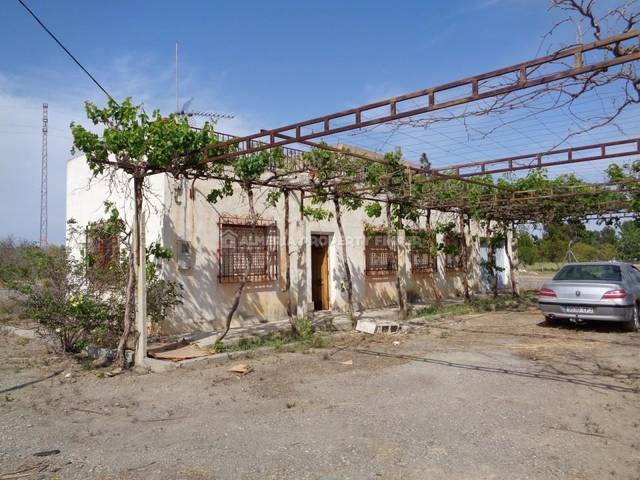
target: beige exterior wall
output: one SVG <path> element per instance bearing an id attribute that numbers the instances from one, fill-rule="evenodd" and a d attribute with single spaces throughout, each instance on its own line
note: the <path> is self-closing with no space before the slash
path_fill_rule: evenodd
<path id="1" fill-rule="evenodd" d="M 238 287 L 238 283 L 218 283 L 219 230 L 218 219 L 224 215 L 247 217 L 249 211 L 246 197 L 235 187 L 236 193 L 212 205 L 206 199 L 207 194 L 220 183 L 212 180 L 191 182 L 177 181 L 162 174 L 149 178 L 145 210 L 147 214 L 147 242 L 160 241 L 177 255 L 163 265 L 163 275 L 183 286 L 184 302 L 162 326 L 164 333 L 179 333 L 216 330 L 222 325 Z M 290 242 L 291 290 L 284 292 L 284 203 L 282 197 L 276 207 L 267 205 L 265 189 L 255 189 L 256 212 L 261 218 L 276 220 L 279 234 L 279 264 L 278 279 L 270 282 L 250 283 L 244 293 L 232 325 L 244 325 L 286 318 L 287 295 L 291 295 L 296 316 L 304 316 L 313 311 L 311 287 L 311 234 L 329 234 L 329 296 L 332 309 L 342 311 L 346 309 L 346 289 L 339 233 L 335 220 L 316 221 L 300 218 L 300 193 L 292 192 L 290 196 Z M 383 219 L 372 219 L 361 209 L 342 212 L 356 310 L 396 305 L 397 301 L 396 276 L 374 277 L 365 275 L 364 232 L 365 224 L 383 225 Z M 80 225 L 103 218 L 103 202 L 109 198 L 130 220 L 132 209 L 131 197 L 126 179 L 94 179 L 89 183 L 90 171 L 81 157 L 69 161 L 67 167 L 67 218 L 75 218 Z M 438 255 L 438 271 L 432 275 L 411 273 L 408 247 L 400 241 L 399 273 L 410 303 L 427 303 L 434 298 L 434 286 L 444 298 L 463 295 L 462 272 L 444 272 L 444 254 Z M 480 239 L 483 235 L 476 224 L 471 224 L 471 235 L 467 232 L 469 259 L 469 284 L 472 291 L 480 291 Z M 187 241 L 191 246 L 191 267 L 186 269 L 180 260 L 180 241 Z M 431 225 L 458 220 L 454 215 L 432 211 Z M 333 213 L 333 204 L 327 204 L 324 208 Z M 421 227 L 425 227 L 426 220 L 421 218 Z"/>
<path id="2" fill-rule="evenodd" d="M 184 285 L 184 304 L 177 308 L 173 319 L 165 325 L 165 331 L 173 333 L 197 330 L 211 330 L 221 327 L 239 284 L 223 284 L 218 281 L 219 218 L 226 215 L 248 217 L 248 201 L 237 186 L 235 195 L 223 199 L 213 205 L 206 201 L 206 195 L 220 184 L 215 181 L 201 181 L 186 185 L 172 180 L 167 183 L 166 202 L 170 206 L 165 215 L 163 225 L 163 238 L 165 245 L 177 252 L 180 240 L 186 240 L 191 244 L 194 255 L 192 269 L 180 269 L 176 260 L 166 264 L 166 276 Z M 282 197 L 276 207 L 268 206 L 265 201 L 267 192 L 263 189 L 256 189 L 255 200 L 257 214 L 264 219 L 275 220 L 279 230 L 279 273 L 277 281 L 248 284 L 232 325 L 243 325 L 286 318 L 287 295 L 291 295 L 296 315 L 303 316 L 313 312 L 311 288 L 311 234 L 329 234 L 329 292 L 332 310 L 345 311 L 347 303 L 345 278 L 339 232 L 335 219 L 320 221 L 300 218 L 300 195 L 297 191 L 290 194 L 290 244 L 291 290 L 284 293 L 284 202 Z M 383 226 L 383 219 L 370 219 L 362 209 L 342 212 L 356 310 L 397 305 L 396 275 L 377 278 L 365 275 L 364 230 L 366 223 Z M 408 249 L 401 246 L 402 257 L 399 261 L 399 272 L 406 271 L 403 278 L 409 300 L 413 302 L 428 302 L 434 298 L 434 286 L 444 298 L 463 295 L 462 272 L 444 272 L 444 254 L 438 256 L 438 271 L 433 275 L 411 273 Z M 480 262 L 479 239 L 482 235 L 477 225 L 471 224 L 471 235 L 467 234 L 469 255 L 469 284 L 472 291 L 480 291 Z M 448 221 L 457 221 L 457 216 L 433 211 L 431 218 L 431 226 Z M 324 208 L 333 213 L 333 204 L 326 204 Z M 425 226 L 426 219 L 421 219 L 421 226 Z"/>

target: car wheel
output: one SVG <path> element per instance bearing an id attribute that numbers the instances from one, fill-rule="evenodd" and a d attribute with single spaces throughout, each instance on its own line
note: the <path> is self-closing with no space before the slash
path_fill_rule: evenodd
<path id="1" fill-rule="evenodd" d="M 545 324 L 549 326 L 556 326 L 560 325 L 560 320 L 554 317 L 549 316 L 545 316 Z"/>
<path id="2" fill-rule="evenodd" d="M 638 302 L 634 305 L 633 314 L 633 318 L 627 322 L 627 330 L 632 332 L 636 332 L 640 331 L 640 310 L 638 306 Z"/>

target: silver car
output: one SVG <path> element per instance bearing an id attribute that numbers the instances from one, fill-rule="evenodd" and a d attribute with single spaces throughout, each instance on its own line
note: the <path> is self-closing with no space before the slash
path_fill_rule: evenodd
<path id="1" fill-rule="evenodd" d="M 619 262 L 594 262 L 592 263 L 572 263 L 563 266 L 551 281 L 544 283 L 538 294 L 538 304 L 548 323 L 553 323 L 563 320 L 569 320 L 576 323 L 582 323 L 590 320 L 623 322 L 630 331 L 640 330 L 640 270 L 631 264 Z"/>

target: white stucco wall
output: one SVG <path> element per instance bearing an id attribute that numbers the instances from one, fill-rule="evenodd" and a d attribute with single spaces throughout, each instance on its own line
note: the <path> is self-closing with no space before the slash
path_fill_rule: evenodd
<path id="1" fill-rule="evenodd" d="M 84 156 L 80 156 L 67 161 L 66 190 L 66 221 L 73 219 L 81 226 L 86 226 L 91 222 L 95 222 L 105 218 L 104 202 L 109 201 L 114 204 L 129 227 L 133 224 L 134 211 L 133 200 L 133 182 L 129 176 L 121 172 L 93 177 L 88 165 Z M 146 239 L 147 244 L 161 239 L 163 216 L 166 203 L 164 197 L 166 179 L 165 175 L 156 175 L 147 178 L 145 185 L 145 200 L 143 206 L 147 220 Z"/>
<path id="2" fill-rule="evenodd" d="M 249 211 L 246 197 L 235 187 L 237 193 L 213 205 L 206 200 L 207 194 L 220 183 L 212 180 L 191 182 L 179 181 L 164 175 L 148 177 L 145 202 L 147 221 L 146 242 L 159 241 L 175 253 L 174 258 L 163 264 L 163 276 L 183 286 L 183 302 L 162 327 L 166 334 L 218 329 L 223 323 L 238 287 L 237 283 L 218 283 L 219 217 L 225 215 L 247 217 Z M 282 197 L 275 207 L 266 205 L 266 190 L 255 189 L 256 211 L 261 218 L 276 220 L 279 233 L 279 279 L 270 282 L 250 283 L 246 288 L 233 323 L 239 325 L 286 318 L 287 294 L 291 296 L 297 315 L 302 316 L 313 310 L 311 287 L 311 234 L 325 234 L 330 236 L 329 255 L 330 302 L 332 309 L 345 311 L 347 302 L 340 236 L 335 219 L 315 221 L 300 217 L 300 193 L 290 193 L 290 246 L 291 290 L 284 292 L 284 203 Z M 117 206 L 129 225 L 133 221 L 132 181 L 121 174 L 110 177 L 93 178 L 83 156 L 69 160 L 67 167 L 67 219 L 74 218 L 81 226 L 104 217 L 104 201 L 109 200 Z M 371 219 L 361 209 L 354 211 L 343 210 L 343 224 L 347 242 L 349 264 L 352 274 L 355 308 L 362 309 L 395 305 L 397 301 L 396 276 L 373 277 L 365 275 L 364 232 L 365 224 L 384 225 L 383 218 Z M 462 272 L 445 272 L 443 253 L 438 256 L 438 271 L 433 274 L 411 274 L 408 247 L 403 262 L 407 265 L 404 280 L 409 301 L 427 301 L 434 298 L 434 286 L 444 298 L 463 295 Z M 472 291 L 480 291 L 480 252 L 479 239 L 483 234 L 473 222 L 467 236 L 469 256 L 469 284 Z M 192 268 L 179 268 L 180 241 L 189 241 L 192 251 Z M 433 211 L 431 217 L 431 226 L 448 221 L 458 221 L 454 215 Z M 323 207 L 333 213 L 333 203 Z M 422 217 L 420 227 L 426 227 L 426 219 Z"/>

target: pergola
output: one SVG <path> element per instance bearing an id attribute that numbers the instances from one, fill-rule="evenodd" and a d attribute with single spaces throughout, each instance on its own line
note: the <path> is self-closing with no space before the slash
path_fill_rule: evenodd
<path id="1" fill-rule="evenodd" d="M 640 31 L 634 30 L 593 42 L 581 44 L 524 62 L 470 77 L 360 106 L 239 137 L 219 134 L 219 141 L 206 151 L 204 163 L 211 165 L 232 165 L 235 159 L 262 152 L 272 152 L 278 149 L 287 161 L 273 169 L 271 178 L 256 180 L 255 185 L 312 195 L 321 188 L 326 199 L 336 195 L 397 204 L 413 205 L 417 208 L 456 212 L 511 222 L 545 222 L 552 208 L 555 221 L 570 217 L 591 218 L 611 215 L 617 212 L 631 213 L 630 201 L 637 192 L 637 184 L 595 183 L 539 190 L 518 190 L 495 181 L 493 175 L 607 160 L 636 160 L 640 154 L 640 138 L 632 138 L 465 163 L 453 163 L 444 167 L 434 168 L 419 166 L 416 161 L 403 161 L 391 171 L 384 171 L 377 186 L 366 183 L 367 166 L 375 163 L 383 165 L 388 162 L 383 156 L 358 148 L 330 141 L 336 134 L 361 130 L 367 127 L 421 118 L 434 112 L 489 99 L 504 101 L 511 93 L 546 88 L 567 80 L 573 83 L 590 82 L 614 67 L 635 62 L 640 59 Z M 333 178 L 324 176 L 321 181 L 314 177 L 313 165 L 308 164 L 309 150 L 330 152 L 351 165 L 336 170 Z M 403 186 L 384 183 L 397 177 L 398 169 L 403 169 Z M 575 209 L 574 197 L 588 199 Z M 474 189 L 484 193 L 480 196 L 467 194 Z M 436 189 L 423 186 L 430 183 L 440 184 Z M 447 198 L 447 189 L 455 193 L 455 198 Z M 212 177 L 227 178 L 223 173 Z"/>
<path id="2" fill-rule="evenodd" d="M 411 220 L 422 214 L 429 216 L 432 209 L 459 217 L 457 223 L 463 258 L 468 256 L 465 237 L 465 225 L 471 218 L 485 223 L 489 245 L 496 227 L 503 232 L 519 223 L 561 221 L 571 218 L 586 220 L 633 214 L 640 187 L 636 180 L 587 182 L 568 176 L 559 181 L 544 182 L 532 188 L 512 177 L 518 172 L 541 170 L 561 165 L 574 165 L 605 160 L 637 160 L 640 154 L 640 139 L 634 138 L 543 150 L 537 152 L 465 163 L 454 162 L 434 169 L 429 163 L 401 159 L 397 153 L 379 154 L 340 141 L 335 135 L 391 124 L 430 124 L 432 113 L 488 101 L 500 112 L 525 106 L 529 100 L 542 98 L 547 93 L 559 90 L 573 101 L 580 98 L 581 92 L 599 86 L 598 79 L 617 67 L 622 68 L 640 59 L 640 31 L 628 30 L 621 34 L 559 50 L 551 54 L 493 71 L 337 112 L 238 137 L 220 135 L 216 143 L 205 149 L 201 165 L 208 169 L 207 177 L 240 184 L 249 197 L 254 226 L 257 220 L 252 202 L 252 186 L 266 187 L 285 193 L 285 261 L 286 289 L 290 286 L 289 263 L 289 192 L 299 191 L 302 217 L 305 196 L 318 204 L 332 202 L 343 245 L 344 267 L 348 280 L 348 303 L 352 306 L 352 287 L 341 222 L 343 205 L 385 203 L 388 229 L 412 228 Z M 273 160 L 261 175 L 250 179 L 229 173 L 248 157 L 273 154 Z M 402 311 L 404 306 L 402 287 L 397 280 L 398 302 Z M 467 268 L 464 260 L 465 296 L 468 296 Z M 508 174 L 512 181 L 496 178 L 496 174 Z M 522 94 L 510 105 L 512 94 Z M 495 254 L 490 246 L 489 259 Z M 628 74 L 621 77 L 631 81 Z"/>

